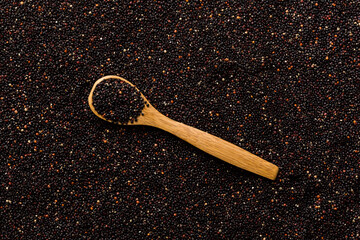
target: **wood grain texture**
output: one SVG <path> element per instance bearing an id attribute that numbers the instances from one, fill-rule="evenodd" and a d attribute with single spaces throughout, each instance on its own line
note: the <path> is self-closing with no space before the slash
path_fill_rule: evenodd
<path id="1" fill-rule="evenodd" d="M 238 167 L 269 179 L 274 180 L 278 174 L 279 168 L 275 165 L 241 148 L 233 144 L 215 136 L 195 128 L 173 120 L 165 116 L 159 112 L 149 103 L 149 107 L 145 107 L 142 112 L 144 115 L 138 117 L 137 122 L 131 123 L 129 121 L 128 125 L 143 125 L 152 126 L 167 131 L 209 154 Z M 135 87 L 135 86 L 123 78 L 116 76 L 106 76 L 96 81 L 90 93 L 88 100 L 91 109 L 97 116 L 106 121 L 113 122 L 107 119 L 106 119 L 94 109 L 92 96 L 97 84 L 106 79 L 120 79 Z M 141 94 L 144 99 L 148 102 L 145 96 Z"/>
<path id="2" fill-rule="evenodd" d="M 195 128 L 173 120 L 159 113 L 160 114 L 155 114 L 151 121 L 151 126 L 157 127 L 175 135 L 180 138 L 207 153 L 231 164 L 269 179 L 274 180 L 278 173 L 278 167 L 271 163 L 231 143 L 220 138 Z"/>

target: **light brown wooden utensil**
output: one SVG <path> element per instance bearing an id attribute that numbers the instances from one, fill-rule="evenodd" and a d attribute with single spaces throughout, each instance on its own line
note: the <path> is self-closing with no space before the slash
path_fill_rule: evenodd
<path id="1" fill-rule="evenodd" d="M 269 179 L 274 180 L 277 175 L 279 170 L 277 166 L 231 143 L 205 132 L 195 128 L 173 120 L 165 116 L 158 111 L 149 103 L 149 107 L 145 107 L 142 112 L 144 115 L 139 115 L 137 122 L 129 122 L 128 125 L 143 125 L 152 126 L 166 131 L 175 135 L 205 152 L 231 164 Z M 89 105 L 94 114 L 105 121 L 112 122 L 99 114 L 95 109 L 93 105 L 93 93 L 97 85 L 102 81 L 108 79 L 120 79 L 125 82 L 136 88 L 132 83 L 118 76 L 105 76 L 95 82 L 88 98 Z M 148 102 L 148 101 L 143 94 L 141 94 L 145 101 Z"/>

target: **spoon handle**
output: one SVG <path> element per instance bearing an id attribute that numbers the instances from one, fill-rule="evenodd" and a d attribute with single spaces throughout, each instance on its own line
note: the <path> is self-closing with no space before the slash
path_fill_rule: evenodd
<path id="1" fill-rule="evenodd" d="M 167 131 L 209 154 L 238 167 L 272 180 L 276 178 L 279 170 L 277 166 L 233 144 L 215 136 L 195 128 L 173 120 L 161 114 L 154 119 L 152 123 L 153 126 Z"/>

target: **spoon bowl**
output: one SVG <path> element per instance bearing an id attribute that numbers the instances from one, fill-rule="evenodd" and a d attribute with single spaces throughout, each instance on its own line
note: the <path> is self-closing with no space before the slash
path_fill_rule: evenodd
<path id="1" fill-rule="evenodd" d="M 165 116 L 158 111 L 151 105 L 143 94 L 132 83 L 121 77 L 110 75 L 101 78 L 95 82 L 88 97 L 88 101 L 90 108 L 94 113 L 95 115 L 104 120 L 113 123 L 122 125 L 143 125 L 152 126 L 167 131 L 209 154 L 238 167 L 251 172 L 272 180 L 276 178 L 279 168 L 275 165 L 233 144 L 215 136 L 195 128 L 173 120 Z M 135 121 L 129 121 L 125 124 L 124 123 L 116 122 L 106 118 L 97 111 L 94 105 L 94 92 L 97 86 L 102 82 L 109 79 L 120 80 L 134 88 L 140 93 L 145 105 L 140 114 Z"/>
<path id="2" fill-rule="evenodd" d="M 108 122 L 117 124 L 122 125 L 146 125 L 151 126 L 151 119 L 153 115 L 160 114 L 149 102 L 146 98 L 139 90 L 136 86 L 127 80 L 121 77 L 113 75 L 109 75 L 101 78 L 96 81 L 93 86 L 90 92 L 88 99 L 88 101 L 90 108 L 95 115 L 104 120 Z M 115 122 L 109 119 L 107 119 L 96 110 L 94 104 L 93 95 L 94 97 L 94 92 L 97 86 L 102 82 L 109 79 L 118 79 L 128 84 L 136 89 L 141 95 L 145 103 L 145 107 L 143 108 L 142 113 L 137 119 L 136 121 L 129 121 L 125 124 L 119 122 Z"/>

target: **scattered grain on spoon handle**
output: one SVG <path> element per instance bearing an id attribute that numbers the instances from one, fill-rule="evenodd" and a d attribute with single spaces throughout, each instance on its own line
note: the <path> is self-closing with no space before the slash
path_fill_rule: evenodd
<path id="1" fill-rule="evenodd" d="M 243 169 L 259 175 L 272 180 L 276 178 L 279 170 L 277 166 L 233 144 L 215 136 L 195 128 L 173 120 L 159 113 L 158 115 L 152 122 L 152 126 L 162 129 L 175 135 L 205 152 L 231 164 Z"/>

